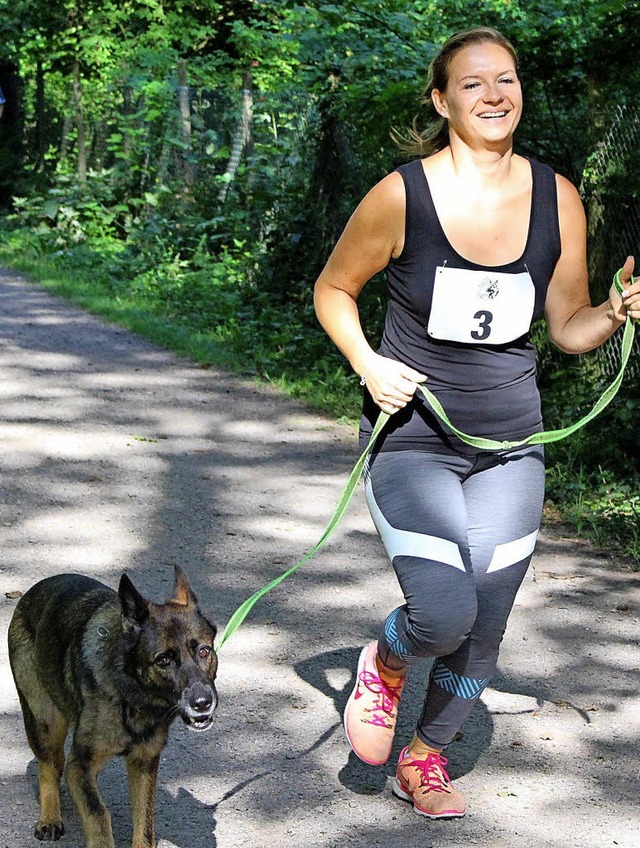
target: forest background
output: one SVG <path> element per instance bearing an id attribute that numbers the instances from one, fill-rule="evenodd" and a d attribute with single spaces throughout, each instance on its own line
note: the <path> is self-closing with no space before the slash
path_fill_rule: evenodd
<path id="1" fill-rule="evenodd" d="M 222 366 L 268 379 L 315 408 L 352 421 L 359 417 L 359 381 L 316 323 L 312 307 L 312 285 L 354 206 L 373 183 L 404 160 L 389 132 L 412 124 L 430 59 L 451 32 L 479 24 L 497 26 L 519 50 L 526 110 L 518 135 L 518 151 L 548 163 L 579 186 L 588 212 L 593 298 L 605 299 L 612 275 L 630 252 L 640 257 L 640 110 L 638 106 L 640 5 L 638 0 L 353 0 L 332 3 L 263 0 L 0 0 L 0 84 L 7 100 L 0 126 L 0 258 L 61 294 L 205 365 Z M 610 552 L 626 555 L 640 569 L 640 355 L 637 340 L 623 388 L 610 408 L 577 436 L 549 448 L 547 521 L 568 521 Z M 619 338 L 593 354 L 568 358 L 549 343 L 543 321 L 535 328 L 546 428 L 561 427 L 586 411 L 618 371 Z M 368 285 L 361 301 L 362 324 L 374 345 L 382 327 L 385 293 L 383 276 Z"/>

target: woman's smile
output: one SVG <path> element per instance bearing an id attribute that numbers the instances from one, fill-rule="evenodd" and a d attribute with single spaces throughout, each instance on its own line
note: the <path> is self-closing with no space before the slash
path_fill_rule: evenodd
<path id="1" fill-rule="evenodd" d="M 451 133 L 470 142 L 477 133 L 482 137 L 483 131 L 479 127 L 492 128 L 492 134 L 486 138 L 492 143 L 503 140 L 508 143 L 519 121 L 522 110 L 522 93 L 514 61 L 510 53 L 500 45 L 488 43 L 467 46 L 459 51 L 450 62 L 448 83 L 444 91 L 434 90 L 433 99 L 437 111 L 448 120 Z M 495 131 L 499 131 L 501 138 L 496 138 Z"/>

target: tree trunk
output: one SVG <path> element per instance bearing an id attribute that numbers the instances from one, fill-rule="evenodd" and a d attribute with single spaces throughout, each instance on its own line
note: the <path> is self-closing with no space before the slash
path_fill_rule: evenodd
<path id="1" fill-rule="evenodd" d="M 130 126 L 130 117 L 133 113 L 132 92 L 132 87 L 126 84 L 123 89 L 123 102 L 122 113 L 124 120 L 123 147 L 123 153 L 126 159 L 132 150 Z"/>
<path id="2" fill-rule="evenodd" d="M 245 135 L 245 158 L 249 163 L 253 157 L 254 147 L 253 118 L 253 87 L 252 72 L 249 68 L 245 73 L 243 77 L 243 128 Z"/>
<path id="3" fill-rule="evenodd" d="M 45 108 L 45 82 L 42 62 L 39 58 L 36 63 L 36 80 L 35 103 L 36 141 L 37 170 L 41 170 L 43 166 L 47 145 L 46 119 Z"/>
<path id="4" fill-rule="evenodd" d="M 243 75 L 242 106 L 241 115 L 233 141 L 231 153 L 225 173 L 225 179 L 219 192 L 219 203 L 224 204 L 230 186 L 236 176 L 244 149 L 246 158 L 249 162 L 253 153 L 253 96 L 252 73 L 249 68 Z"/>
<path id="5" fill-rule="evenodd" d="M 192 152 L 191 143 L 192 129 L 189 91 L 186 60 L 183 59 L 178 61 L 178 89 L 182 140 L 184 145 L 183 160 L 183 175 L 184 181 L 187 186 L 193 185 L 195 178 L 195 171 L 193 163 L 190 158 Z"/>
<path id="6" fill-rule="evenodd" d="M 82 186 L 86 186 L 87 168 L 86 145 L 86 133 L 85 129 L 81 87 L 79 63 L 75 62 L 73 66 L 72 74 L 75 105 L 75 111 L 77 134 L 77 167 L 79 180 Z"/>

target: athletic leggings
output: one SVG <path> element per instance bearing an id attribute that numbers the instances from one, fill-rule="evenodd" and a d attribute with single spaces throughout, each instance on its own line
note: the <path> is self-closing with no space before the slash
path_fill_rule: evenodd
<path id="1" fill-rule="evenodd" d="M 419 657 L 435 658 L 417 731 L 420 740 L 438 749 L 448 746 L 496 670 L 499 647 L 511 608 L 532 556 L 540 523 L 544 492 L 544 456 L 542 447 L 530 447 L 504 454 L 479 453 L 470 457 L 452 453 L 445 455 L 418 450 L 381 452 L 369 457 L 365 477 L 367 501 L 376 526 L 398 578 L 406 603 L 389 614 L 379 639 L 380 658 L 391 667 L 401 668 Z"/>

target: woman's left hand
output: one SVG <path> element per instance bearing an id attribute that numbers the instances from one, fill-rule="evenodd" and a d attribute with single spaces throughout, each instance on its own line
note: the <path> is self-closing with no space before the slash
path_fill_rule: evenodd
<path id="1" fill-rule="evenodd" d="M 633 256 L 628 256 L 620 272 L 620 279 L 625 289 L 622 296 L 618 295 L 614 286 L 610 287 L 609 300 L 612 312 L 612 316 L 623 323 L 629 315 L 632 319 L 640 320 L 640 276 L 634 282 L 633 273 L 635 263 Z"/>

